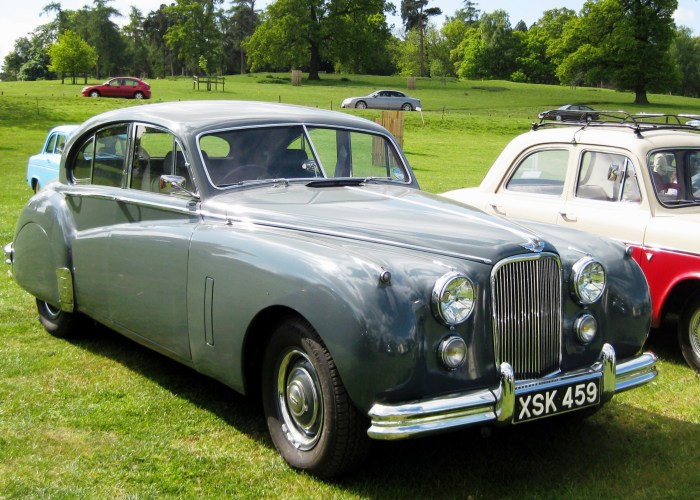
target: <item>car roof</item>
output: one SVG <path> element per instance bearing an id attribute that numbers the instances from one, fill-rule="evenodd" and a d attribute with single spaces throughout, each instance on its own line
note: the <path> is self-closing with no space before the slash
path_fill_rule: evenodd
<path id="1" fill-rule="evenodd" d="M 366 119 L 343 113 L 296 105 L 251 101 L 217 100 L 203 101 L 185 101 L 167 102 L 132 106 L 109 111 L 95 116 L 84 123 L 83 128 L 88 129 L 106 122 L 137 121 L 162 126 L 175 132 L 190 133 L 197 133 L 207 130 L 254 126 L 294 124 L 302 123 L 310 125 L 330 126 L 348 128 L 359 128 L 385 134 L 385 128 Z"/>
<path id="2" fill-rule="evenodd" d="M 544 127 L 521 134 L 514 140 L 520 149 L 531 145 L 554 144 L 585 144 L 618 147 L 634 151 L 645 152 L 649 150 L 682 146 L 687 147 L 700 147 L 700 134 L 692 131 L 669 128 L 647 129 L 637 134 L 633 128 L 608 125 L 587 126 L 581 125 L 544 128 Z"/>

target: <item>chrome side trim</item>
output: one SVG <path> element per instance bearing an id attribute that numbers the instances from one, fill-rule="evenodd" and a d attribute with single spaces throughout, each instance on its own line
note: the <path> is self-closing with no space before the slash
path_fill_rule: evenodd
<path id="1" fill-rule="evenodd" d="M 499 386 L 493 389 L 479 389 L 465 393 L 453 394 L 441 397 L 396 404 L 375 404 L 368 413 L 372 423 L 367 432 L 372 439 L 395 440 L 440 432 L 461 427 L 492 424 L 505 425 L 512 423 L 516 396 L 535 387 L 539 390 L 553 388 L 566 384 L 601 378 L 601 403 L 607 402 L 615 393 L 645 384 L 657 376 L 656 356 L 650 353 L 643 353 L 630 360 L 616 365 L 614 348 L 609 344 L 605 344 L 597 362 L 587 368 L 558 375 L 552 378 L 522 381 L 519 385 L 514 379 L 513 368 L 507 363 L 501 363 Z"/>

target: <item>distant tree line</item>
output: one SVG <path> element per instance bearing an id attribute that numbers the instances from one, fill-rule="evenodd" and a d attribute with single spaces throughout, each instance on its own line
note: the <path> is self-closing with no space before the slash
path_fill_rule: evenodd
<path id="1" fill-rule="evenodd" d="M 401 0 L 400 5 L 401 26 L 391 29 L 386 16 L 397 12 L 395 5 L 385 0 L 276 0 L 261 11 L 254 0 L 177 0 L 145 15 L 132 5 L 127 23 L 120 27 L 113 21 L 122 15 L 109 5 L 113 0 L 97 0 L 79 10 L 63 10 L 59 2 L 48 3 L 43 11 L 49 21 L 15 42 L 14 50 L 5 57 L 2 68 L 3 80 L 33 80 L 72 76 L 82 67 L 82 72 L 96 78 L 126 73 L 151 78 L 178 75 L 243 73 L 249 71 L 285 71 L 302 68 L 310 79 L 319 79 L 322 72 L 509 80 L 517 82 L 607 87 L 634 92 L 637 104 L 647 102 L 647 92 L 666 92 L 700 98 L 700 39 L 672 21 L 678 0 L 588 0 L 579 13 L 565 8 L 548 9 L 531 27 L 520 21 L 513 26 L 506 11 L 480 12 L 477 3 L 469 0 L 439 27 L 430 21 L 442 12 L 427 0 Z M 80 42 L 84 53 L 79 62 L 72 47 Z M 73 55 L 70 65 L 60 58 Z"/>

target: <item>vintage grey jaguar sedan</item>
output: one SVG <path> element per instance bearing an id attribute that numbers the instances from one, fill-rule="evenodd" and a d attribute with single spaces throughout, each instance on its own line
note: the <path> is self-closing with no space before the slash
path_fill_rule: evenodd
<path id="1" fill-rule="evenodd" d="M 88 120 L 73 133 L 61 161 L 60 179 L 33 196 L 20 214 L 13 241 L 4 248 L 17 282 L 36 298 L 41 323 L 56 337 L 75 334 L 81 318 L 90 318 L 249 395 L 261 398 L 273 443 L 290 466 L 326 478 L 356 467 L 366 454 L 371 439 L 401 439 L 471 426 L 517 424 L 554 415 L 592 412 L 621 391 L 642 385 L 656 377 L 655 355 L 641 351 L 650 326 L 650 298 L 643 274 L 623 245 L 606 239 L 535 222 L 529 229 L 447 199 L 422 192 L 396 140 L 382 126 L 347 114 L 279 104 L 227 101 L 146 104 L 108 112 Z"/>

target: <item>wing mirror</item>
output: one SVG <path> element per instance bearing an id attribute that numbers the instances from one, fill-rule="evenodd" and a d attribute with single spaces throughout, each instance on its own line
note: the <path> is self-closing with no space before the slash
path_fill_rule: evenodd
<path id="1" fill-rule="evenodd" d="M 174 175 L 161 175 L 159 181 L 159 186 L 160 192 L 165 194 L 178 193 L 184 193 L 196 199 L 199 199 L 199 194 L 189 190 L 185 186 L 187 181 L 185 177 Z"/>

